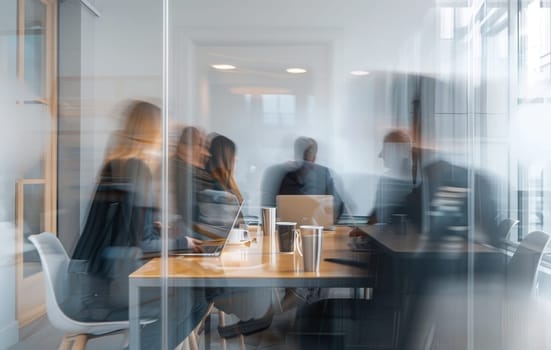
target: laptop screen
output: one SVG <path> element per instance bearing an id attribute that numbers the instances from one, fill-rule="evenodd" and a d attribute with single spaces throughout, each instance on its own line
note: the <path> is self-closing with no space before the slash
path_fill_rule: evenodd
<path id="1" fill-rule="evenodd" d="M 203 222 L 194 223 L 193 228 L 196 233 L 205 238 L 203 240 L 226 241 L 232 229 L 236 227 L 244 203 L 237 204 L 225 205 L 224 214 L 225 219 L 220 218 L 214 222 L 207 223 Z"/>
<path id="2" fill-rule="evenodd" d="M 241 205 L 235 204 L 232 209 L 227 209 L 232 211 L 231 221 L 229 215 L 226 216 L 228 220 L 218 220 L 216 224 L 197 223 L 193 225 L 194 227 L 194 231 L 204 237 L 203 252 L 195 252 L 191 249 L 183 248 L 169 248 L 168 255 L 219 255 L 225 245 L 232 230 L 237 225 L 243 205 L 243 203 L 239 204 Z M 149 252 L 144 252 L 142 256 L 145 260 L 146 259 L 162 256 L 160 251 L 151 251 Z M 228 214 L 229 210 L 225 213 Z"/>
<path id="3" fill-rule="evenodd" d="M 294 222 L 300 225 L 320 225 L 326 227 L 334 225 L 334 201 L 332 195 L 279 195 L 276 197 L 277 205 L 277 214 L 278 220 Z"/>

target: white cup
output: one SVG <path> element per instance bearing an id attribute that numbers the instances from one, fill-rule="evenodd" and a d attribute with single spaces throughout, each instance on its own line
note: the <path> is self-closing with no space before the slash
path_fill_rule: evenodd
<path id="1" fill-rule="evenodd" d="M 228 242 L 231 243 L 238 243 L 243 242 L 248 240 L 249 238 L 248 230 L 244 229 L 232 229 L 228 238 Z"/>

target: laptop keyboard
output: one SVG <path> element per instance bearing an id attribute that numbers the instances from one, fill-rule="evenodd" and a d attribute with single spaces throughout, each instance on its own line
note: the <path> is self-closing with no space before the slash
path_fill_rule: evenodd
<path id="1" fill-rule="evenodd" d="M 201 246 L 203 253 L 215 253 L 219 248 L 219 246 Z"/>

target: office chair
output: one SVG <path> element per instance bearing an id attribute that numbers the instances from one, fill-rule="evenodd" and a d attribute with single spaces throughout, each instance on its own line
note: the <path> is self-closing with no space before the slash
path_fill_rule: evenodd
<path id="1" fill-rule="evenodd" d="M 517 248 L 505 268 L 504 279 L 491 280 L 487 278 L 480 279 L 471 286 L 460 284 L 441 285 L 437 293 L 425 300 L 425 304 L 416 309 L 418 316 L 409 326 L 424 325 L 417 333 L 413 333 L 404 343 L 420 345 L 410 347 L 431 349 L 445 343 L 449 349 L 463 349 L 468 347 L 465 341 L 468 333 L 468 324 L 472 324 L 472 342 L 475 348 L 517 348 L 510 345 L 524 344 L 534 333 L 523 334 L 519 329 L 532 327 L 540 321 L 530 324 L 535 320 L 534 315 L 543 312 L 535 301 L 538 272 L 541 261 L 548 245 L 551 240 L 551 236 L 541 231 L 534 231 L 527 235 Z M 471 314 L 468 313 L 469 305 L 471 305 Z"/>
<path id="2" fill-rule="evenodd" d="M 539 266 L 551 238 L 549 234 L 539 231 L 533 231 L 523 239 L 517 248 L 507 266 L 506 275 L 506 289 L 509 296 L 521 296 L 518 294 L 524 294 L 528 296 L 534 296 L 536 292 L 536 285 Z"/>
<path id="3" fill-rule="evenodd" d="M 129 321 L 89 322 L 83 322 L 77 321 L 67 316 L 59 306 L 59 302 L 64 300 L 67 292 L 63 286 L 65 285 L 67 269 L 70 260 L 61 243 L 54 234 L 45 232 L 40 234 L 30 236 L 29 240 L 35 245 L 41 260 L 44 276 L 46 295 L 46 306 L 48 319 L 55 328 L 64 331 L 65 335 L 59 348 L 61 350 L 79 350 L 84 349 L 88 340 L 94 338 L 121 333 L 126 334 L 129 327 Z M 155 322 L 157 320 L 140 320 L 142 326 Z"/>
<path id="4" fill-rule="evenodd" d="M 512 219 L 508 218 L 502 220 L 499 224 L 498 228 L 499 236 L 505 242 L 509 241 L 514 228 L 519 224 L 519 220 Z"/>

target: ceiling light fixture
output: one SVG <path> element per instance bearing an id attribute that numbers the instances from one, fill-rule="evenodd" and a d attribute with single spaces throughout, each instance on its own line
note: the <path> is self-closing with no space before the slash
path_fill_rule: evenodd
<path id="1" fill-rule="evenodd" d="M 287 67 L 286 72 L 293 74 L 299 74 L 306 73 L 307 71 L 306 69 L 300 68 L 288 68 Z"/>
<path id="2" fill-rule="evenodd" d="M 218 70 L 232 70 L 236 68 L 237 67 L 229 64 L 212 64 L 211 67 Z"/>
<path id="3" fill-rule="evenodd" d="M 365 76 L 371 74 L 367 71 L 363 70 L 355 70 L 350 72 L 351 75 L 360 76 Z"/>

